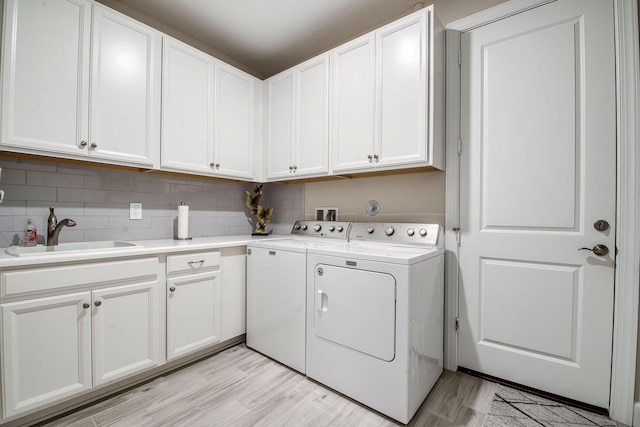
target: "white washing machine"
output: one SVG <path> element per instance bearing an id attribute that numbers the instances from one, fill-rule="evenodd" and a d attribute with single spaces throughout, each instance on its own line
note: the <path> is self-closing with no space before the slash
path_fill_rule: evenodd
<path id="1" fill-rule="evenodd" d="M 318 248 L 345 243 L 350 222 L 298 221 L 294 224 L 290 237 L 282 239 L 267 239 L 263 241 L 252 241 L 247 246 L 247 322 L 246 345 L 251 348 L 300 372 L 305 374 L 306 294 L 306 256 L 308 248 Z"/>
<path id="2" fill-rule="evenodd" d="M 309 249 L 307 255 L 307 348 L 306 371 L 307 376 L 360 402 L 402 423 L 409 422 L 443 371 L 444 254 L 442 228 L 438 225 L 416 224 L 353 223 L 349 235 L 349 243 L 336 246 Z"/>

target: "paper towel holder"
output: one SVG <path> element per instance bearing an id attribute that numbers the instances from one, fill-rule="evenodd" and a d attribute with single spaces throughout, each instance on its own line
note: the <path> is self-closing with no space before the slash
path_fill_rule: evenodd
<path id="1" fill-rule="evenodd" d="M 180 207 L 178 216 L 174 219 L 174 240 L 183 241 L 193 240 L 192 239 L 192 237 L 179 237 L 180 235 Z M 188 229 L 188 205 L 187 207 L 187 231 Z M 184 202 L 180 202 L 180 206 L 186 206 Z"/>

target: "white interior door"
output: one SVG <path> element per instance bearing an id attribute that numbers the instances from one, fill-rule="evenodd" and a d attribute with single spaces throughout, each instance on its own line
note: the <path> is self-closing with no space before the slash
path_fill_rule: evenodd
<path id="1" fill-rule="evenodd" d="M 613 2 L 600 0 L 560 0 L 462 34 L 461 128 L 463 143 L 461 158 L 461 225 L 459 309 L 460 325 L 458 362 L 460 366 L 604 408 L 608 407 L 611 359 L 615 238 L 615 182 L 616 152 Z M 599 256 L 593 251 L 578 249 L 598 244 L 608 246 L 609 254 Z M 599 230 L 593 224 L 600 220 L 608 221 L 609 229 Z"/>

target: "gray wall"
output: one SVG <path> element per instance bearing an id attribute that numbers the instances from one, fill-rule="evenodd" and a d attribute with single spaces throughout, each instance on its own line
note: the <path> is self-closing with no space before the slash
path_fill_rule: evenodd
<path id="1" fill-rule="evenodd" d="M 58 221 L 68 217 L 76 221 L 78 226 L 62 230 L 59 242 L 110 240 L 139 240 L 173 238 L 178 204 L 183 201 L 190 206 L 189 230 L 192 237 L 247 235 L 252 231 L 248 210 L 244 205 L 244 190 L 252 190 L 251 183 L 238 183 L 192 177 L 168 175 L 107 168 L 88 164 L 84 165 L 0 157 L 0 189 L 5 190 L 5 200 L 0 206 L 0 247 L 9 246 L 16 235 L 23 239 L 28 217 L 32 219 L 40 235 L 46 235 L 46 225 L 50 206 L 54 206 Z M 268 184 L 261 204 L 275 208 L 271 228 L 288 233 L 292 222 L 302 217 L 304 208 L 303 185 L 286 185 Z M 143 206 L 143 220 L 129 220 L 129 202 L 141 202 Z"/>

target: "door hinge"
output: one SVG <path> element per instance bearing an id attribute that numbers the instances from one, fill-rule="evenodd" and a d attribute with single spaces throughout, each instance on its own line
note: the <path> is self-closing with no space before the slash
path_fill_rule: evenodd
<path id="1" fill-rule="evenodd" d="M 461 66 L 462 62 L 462 54 L 460 49 L 458 52 L 458 65 Z"/>
<path id="2" fill-rule="evenodd" d="M 460 155 L 461 155 L 462 147 L 462 141 L 460 137 L 457 141 L 457 154 Z"/>
<path id="3" fill-rule="evenodd" d="M 456 333 L 459 333 L 460 328 L 460 324 L 459 317 L 456 317 L 455 320 L 455 329 Z"/>
<path id="4" fill-rule="evenodd" d="M 461 239 L 460 238 L 460 228 L 458 227 L 454 228 L 452 230 L 455 234 L 457 245 L 460 246 Z"/>

